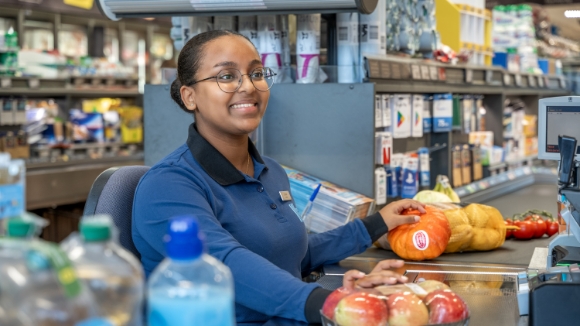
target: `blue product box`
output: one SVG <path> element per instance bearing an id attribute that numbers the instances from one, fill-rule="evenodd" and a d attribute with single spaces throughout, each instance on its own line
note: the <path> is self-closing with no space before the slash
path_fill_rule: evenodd
<path id="1" fill-rule="evenodd" d="M 434 95 L 433 100 L 433 132 L 450 132 L 452 129 L 453 107 L 453 98 L 452 94 L 449 93 L 445 94 L 438 94 Z"/>
<path id="2" fill-rule="evenodd" d="M 98 113 L 85 113 L 78 109 L 70 110 L 70 120 L 73 126 L 73 140 L 76 142 L 104 142 L 104 126 L 102 114 Z"/>

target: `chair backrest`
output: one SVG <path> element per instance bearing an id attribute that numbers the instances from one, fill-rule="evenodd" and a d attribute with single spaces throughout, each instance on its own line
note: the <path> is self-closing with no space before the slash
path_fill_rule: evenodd
<path id="1" fill-rule="evenodd" d="M 135 246 L 132 239 L 131 225 L 132 217 L 132 208 L 135 191 L 140 179 L 150 168 L 146 166 L 125 166 L 110 168 L 101 173 L 94 182 L 89 193 L 84 210 L 84 215 L 107 214 L 111 216 L 119 231 L 119 240 L 121 245 L 140 259 L 140 255 Z"/>

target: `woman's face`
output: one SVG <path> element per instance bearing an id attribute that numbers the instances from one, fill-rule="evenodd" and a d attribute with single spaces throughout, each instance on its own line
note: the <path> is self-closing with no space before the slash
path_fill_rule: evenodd
<path id="1" fill-rule="evenodd" d="M 190 91 L 182 91 L 182 97 L 187 106 L 188 99 L 193 104 L 190 109 L 197 110 L 196 117 L 196 123 L 210 128 L 214 131 L 227 135 L 247 135 L 257 128 L 266 110 L 269 97 L 269 91 L 258 91 L 254 86 L 248 76 L 243 76 L 241 85 L 238 90 L 232 93 L 227 93 L 221 90 L 217 83 L 215 78 L 200 82 L 191 87 L 187 87 Z M 232 68 L 239 70 L 243 74 L 250 74 L 254 69 L 263 67 L 259 56 L 255 48 L 248 40 L 236 35 L 229 35 L 220 37 L 207 43 L 203 49 L 203 55 L 200 66 L 195 76 L 196 80 L 218 75 L 221 70 Z"/>

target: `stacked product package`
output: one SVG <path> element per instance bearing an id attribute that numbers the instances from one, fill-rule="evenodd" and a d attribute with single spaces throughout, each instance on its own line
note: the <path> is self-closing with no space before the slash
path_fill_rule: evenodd
<path id="1" fill-rule="evenodd" d="M 297 214 L 301 215 L 305 208 L 311 195 L 319 184 L 323 184 L 313 203 L 312 208 L 304 218 L 305 225 L 310 232 L 315 233 L 319 233 L 327 231 L 343 225 L 356 218 L 362 218 L 372 213 L 374 209 L 374 203 L 373 199 L 346 189 L 337 186 L 333 184 L 288 167 L 284 167 L 290 181 L 291 192 L 297 209 Z"/>
<path id="2" fill-rule="evenodd" d="M 410 54 L 421 53 L 430 54 L 436 49 L 438 37 L 436 29 L 435 10 L 435 4 L 434 0 L 418 0 L 416 1 L 387 1 L 386 29 L 387 33 L 387 51 L 402 51 Z"/>

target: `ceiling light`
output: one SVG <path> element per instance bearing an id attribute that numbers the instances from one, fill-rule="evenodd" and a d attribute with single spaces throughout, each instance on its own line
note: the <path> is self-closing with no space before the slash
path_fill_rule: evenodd
<path id="1" fill-rule="evenodd" d="M 290 13 L 295 14 L 352 12 L 356 11 L 366 14 L 372 13 L 375 9 L 379 0 L 319 0 L 315 1 L 309 0 L 186 0 L 95 0 L 96 4 L 102 13 L 110 19 L 115 20 L 125 17 L 191 16 L 212 16 L 236 13 L 237 15 L 244 14 L 269 14 L 273 13 L 282 14 Z"/>
<path id="2" fill-rule="evenodd" d="M 580 18 L 580 10 L 566 10 L 564 13 L 565 17 L 570 18 Z"/>

